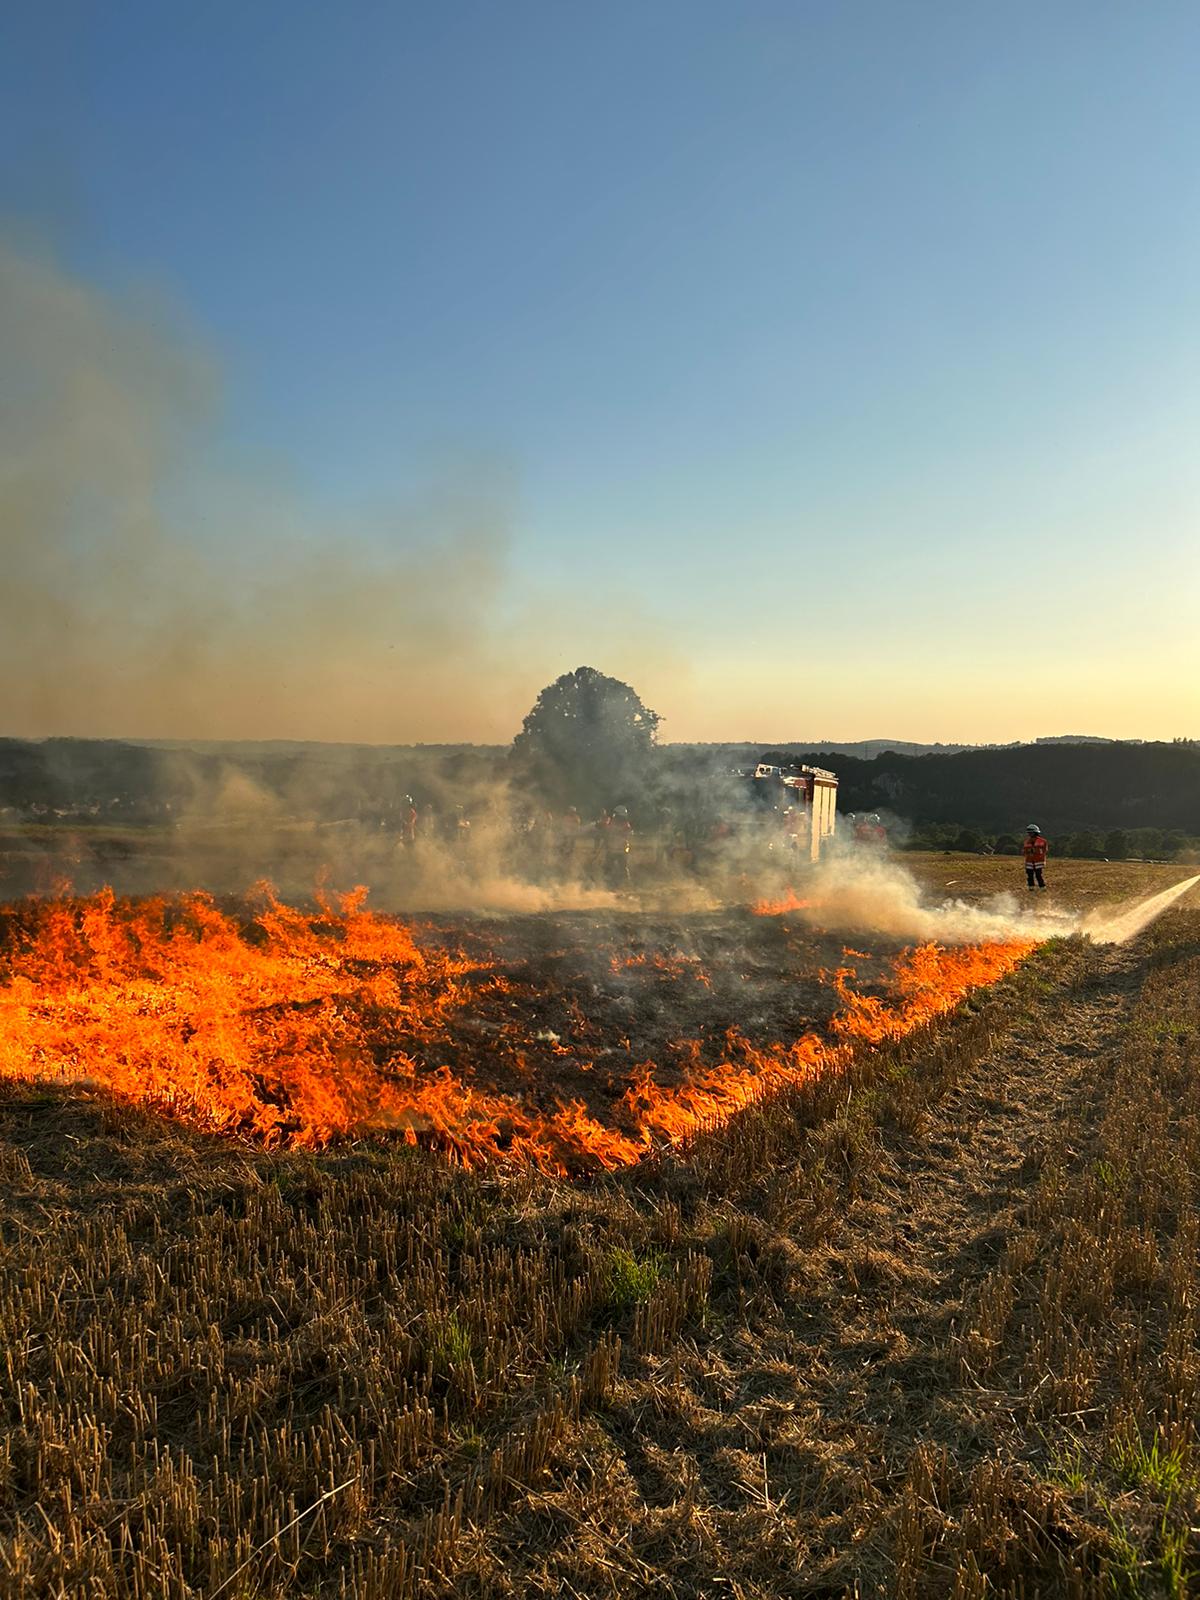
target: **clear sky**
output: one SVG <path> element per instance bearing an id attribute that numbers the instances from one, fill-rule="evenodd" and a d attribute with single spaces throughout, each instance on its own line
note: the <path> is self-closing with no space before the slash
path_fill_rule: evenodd
<path id="1" fill-rule="evenodd" d="M 207 394 L 185 449 L 156 450 L 151 498 L 176 555 L 143 566 L 142 616 L 189 604 L 179 562 L 201 566 L 212 639 L 254 629 L 245 551 L 302 549 L 324 576 L 314 592 L 285 572 L 288 633 L 313 631 L 309 675 L 288 669 L 288 693 L 208 696 L 202 647 L 180 661 L 203 680 L 143 703 L 129 681 L 156 675 L 75 597 L 56 622 L 30 596 L 88 562 L 45 564 L 48 533 L 25 539 L 37 558 L 20 607 L 81 640 L 62 686 L 0 701 L 0 732 L 505 738 L 544 680 L 584 661 L 630 680 L 665 717 L 666 738 L 895 738 L 991 741 L 1057 732 L 1200 737 L 1200 7 L 1171 0 L 985 4 L 972 0 L 439 4 L 42 3 L 7 5 L 0 48 L 0 210 L 13 259 L 38 262 L 51 291 L 14 268 L 5 310 L 36 382 L 58 373 L 38 451 L 52 464 L 86 431 L 80 383 L 67 375 L 77 312 L 107 330 L 89 360 L 127 372 L 129 346 L 151 330 Z M 361 656 L 319 619 L 342 553 L 368 589 Z M 78 557 L 90 453 L 69 492 L 38 499 Z M 137 369 L 143 426 L 180 401 L 175 383 Z M 270 676 L 272 651 L 228 643 L 225 662 Z M 440 632 L 419 626 L 449 593 L 462 596 Z M 112 480 L 105 521 L 120 520 L 127 486 Z"/>

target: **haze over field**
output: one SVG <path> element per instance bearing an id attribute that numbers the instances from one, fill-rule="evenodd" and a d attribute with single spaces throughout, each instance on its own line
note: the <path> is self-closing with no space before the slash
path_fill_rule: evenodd
<path id="1" fill-rule="evenodd" d="M 0 319 L 5 355 L 0 381 L 0 732 L 23 735 L 508 742 L 539 686 L 583 659 L 638 685 L 672 739 L 729 739 L 787 730 L 974 743 L 1026 738 L 1063 726 L 1152 739 L 1200 732 L 1197 320 L 1200 273 L 1194 7 L 1014 6 L 997 22 L 974 8 L 653 7 L 359 12 L 352 28 L 319 11 L 220 5 L 187 15 L 140 3 L 17 7 L 0 67 Z"/>

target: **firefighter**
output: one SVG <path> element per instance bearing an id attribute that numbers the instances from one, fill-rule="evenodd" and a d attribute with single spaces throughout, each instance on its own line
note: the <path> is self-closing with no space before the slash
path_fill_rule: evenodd
<path id="1" fill-rule="evenodd" d="M 578 810 L 575 806 L 569 806 L 563 815 L 558 828 L 560 860 L 560 873 L 569 880 L 573 874 L 577 845 L 581 829 L 581 820 Z"/>
<path id="2" fill-rule="evenodd" d="M 455 847 L 459 850 L 464 852 L 469 849 L 471 842 L 471 821 L 463 806 L 459 805 L 455 807 L 454 830 L 452 836 Z"/>
<path id="3" fill-rule="evenodd" d="M 607 875 L 608 887 L 619 888 L 629 882 L 629 855 L 632 831 L 628 808 L 622 805 L 617 807 L 607 820 L 605 835 Z"/>
<path id="4" fill-rule="evenodd" d="M 1023 850 L 1028 889 L 1032 890 L 1036 887 L 1043 890 L 1046 886 L 1043 869 L 1047 858 L 1048 842 L 1037 824 L 1030 824 L 1026 831 Z"/>

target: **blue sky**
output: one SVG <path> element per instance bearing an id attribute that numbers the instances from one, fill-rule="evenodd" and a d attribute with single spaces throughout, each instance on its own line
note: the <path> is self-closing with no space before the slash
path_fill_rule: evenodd
<path id="1" fill-rule="evenodd" d="M 874 736 L 987 740 L 1059 731 L 1200 735 L 1195 609 L 1200 596 L 1200 96 L 1200 12 L 1191 4 L 721 4 L 260 4 L 15 6 L 0 55 L 0 205 L 17 233 L 48 237 L 61 269 L 97 295 L 149 299 L 210 352 L 221 377 L 221 419 L 202 451 L 223 470 L 286 475 L 290 493 L 386 542 L 377 507 L 410 502 L 447 474 L 486 478 L 505 499 L 510 591 L 554 595 L 558 633 L 528 650 L 528 695 L 586 644 L 665 712 L 673 737 Z"/>

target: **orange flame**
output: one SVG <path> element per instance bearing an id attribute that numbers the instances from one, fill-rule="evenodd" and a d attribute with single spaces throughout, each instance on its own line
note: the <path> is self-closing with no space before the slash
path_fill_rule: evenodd
<path id="1" fill-rule="evenodd" d="M 794 889 L 789 887 L 782 897 L 775 899 L 759 899 L 752 904 L 751 909 L 754 915 L 767 917 L 783 915 L 790 912 L 808 909 L 812 906 L 812 901 L 797 896 Z"/>
<path id="2" fill-rule="evenodd" d="M 899 1000 L 894 1004 L 855 991 L 852 986 L 857 974 L 853 967 L 840 968 L 833 976 L 833 985 L 845 1009 L 831 1019 L 830 1030 L 837 1037 L 877 1044 L 896 1039 L 939 1016 L 975 988 L 995 982 L 1036 946 L 1032 941 L 1015 941 L 1006 943 L 944 948 L 930 942 L 904 952 L 895 963 L 894 977 Z"/>
<path id="3" fill-rule="evenodd" d="M 662 952 L 640 952 L 622 957 L 614 955 L 609 959 L 610 970 L 615 974 L 634 969 L 653 970 L 671 979 L 690 978 L 707 987 L 711 987 L 711 980 L 701 966 L 698 958 L 677 952 L 672 955 Z"/>
<path id="4" fill-rule="evenodd" d="M 637 1065 L 603 1117 L 578 1098 L 550 1098 L 525 1058 L 535 1039 L 555 1057 L 571 1053 L 552 1033 L 521 1034 L 519 1022 L 491 1023 L 493 1043 L 467 1057 L 452 1028 L 468 1027 L 481 995 L 513 1011 L 516 988 L 489 958 L 419 943 L 411 925 L 364 910 L 362 890 L 307 914 L 281 904 L 264 884 L 239 916 L 222 910 L 205 894 L 125 903 L 106 891 L 84 900 L 37 901 L 3 910 L 7 950 L 0 954 L 0 1076 L 92 1083 L 216 1131 L 249 1133 L 269 1142 L 318 1147 L 340 1136 L 383 1130 L 439 1148 L 469 1166 L 500 1160 L 560 1174 L 624 1166 L 732 1115 L 770 1091 L 802 1082 L 847 1060 L 853 1047 L 893 1039 L 954 1006 L 969 990 L 1003 976 L 1033 947 L 1028 942 L 946 950 L 930 944 L 906 951 L 894 964 L 891 999 L 860 993 L 849 965 L 828 976 L 840 1004 L 825 1038 L 809 1032 L 793 1042 L 754 1043 L 737 1030 L 728 1032 L 719 1063 L 703 1062 L 699 1040 L 681 1041 L 682 1081 L 664 1085 L 651 1061 Z M 648 956 L 613 966 L 644 966 L 682 983 L 708 982 L 692 958 Z M 489 1061 L 500 1046 L 523 1087 L 510 1093 L 486 1082 Z"/>

